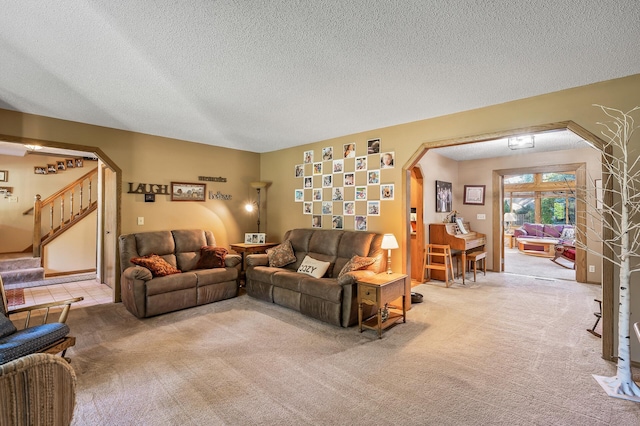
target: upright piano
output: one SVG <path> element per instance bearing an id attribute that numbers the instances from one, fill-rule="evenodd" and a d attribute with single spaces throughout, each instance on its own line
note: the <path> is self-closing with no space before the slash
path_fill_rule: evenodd
<path id="1" fill-rule="evenodd" d="M 462 264 L 463 284 L 466 271 L 466 254 L 472 251 L 483 250 L 486 243 L 486 235 L 471 230 L 469 223 L 464 223 L 463 225 L 467 233 L 463 233 L 460 229 L 457 223 L 434 223 L 429 225 L 429 242 L 432 244 L 438 244 L 449 245 L 453 253 L 459 252 L 461 254 Z M 445 281 L 444 271 L 432 270 L 432 278 Z"/>

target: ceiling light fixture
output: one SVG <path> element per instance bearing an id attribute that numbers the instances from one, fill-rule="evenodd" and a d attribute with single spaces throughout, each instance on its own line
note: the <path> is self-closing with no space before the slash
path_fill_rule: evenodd
<path id="1" fill-rule="evenodd" d="M 535 146 L 534 139 L 534 135 L 520 135 L 522 136 L 508 137 L 508 145 L 509 149 L 514 150 L 532 148 Z"/>

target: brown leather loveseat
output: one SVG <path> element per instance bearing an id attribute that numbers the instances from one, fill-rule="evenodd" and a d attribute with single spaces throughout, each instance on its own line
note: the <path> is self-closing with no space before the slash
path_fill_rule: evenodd
<path id="1" fill-rule="evenodd" d="M 119 236 L 119 242 L 122 278 L 121 279 L 121 291 L 123 304 L 131 313 L 140 318 L 148 317 L 238 296 L 239 283 L 238 278 L 241 258 L 237 255 L 227 255 L 224 261 L 224 266 L 211 269 L 195 269 L 201 256 L 201 248 L 205 246 L 212 247 L 216 245 L 212 231 L 198 230 L 182 230 L 147 232 Z M 147 256 L 156 254 L 173 267 L 181 272 L 163 276 L 154 276 L 149 269 L 131 263 L 131 259 Z"/>
<path id="2" fill-rule="evenodd" d="M 270 267 L 267 253 L 247 255 L 246 287 L 247 295 L 296 310 L 308 316 L 339 326 L 346 327 L 356 324 L 358 319 L 357 294 L 356 279 L 384 271 L 386 258 L 384 251 L 380 248 L 383 235 L 369 232 L 334 230 L 304 229 L 296 229 L 285 232 L 283 241 L 290 241 L 296 260 L 282 267 Z M 328 269 L 322 277 L 317 278 L 297 272 L 306 256 L 319 261 L 330 262 Z M 363 257 L 376 258 L 375 262 L 361 269 L 349 272 L 338 278 L 339 274 L 354 255 Z M 369 314 L 370 307 L 367 305 L 365 314 Z"/>

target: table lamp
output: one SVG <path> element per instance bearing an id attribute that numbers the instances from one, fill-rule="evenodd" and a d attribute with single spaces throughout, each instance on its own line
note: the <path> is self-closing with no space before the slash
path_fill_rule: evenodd
<path id="1" fill-rule="evenodd" d="M 399 246 L 394 234 L 384 234 L 381 246 L 382 249 L 388 249 L 387 266 L 387 274 L 392 274 L 391 263 L 391 250 L 399 248 Z"/>
<path id="2" fill-rule="evenodd" d="M 504 214 L 504 222 L 506 223 L 506 227 L 509 228 L 511 223 L 517 221 L 517 217 L 515 213 L 511 212 L 508 212 Z"/>

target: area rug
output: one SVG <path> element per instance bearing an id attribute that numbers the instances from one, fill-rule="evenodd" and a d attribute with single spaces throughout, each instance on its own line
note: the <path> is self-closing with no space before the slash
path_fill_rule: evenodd
<path id="1" fill-rule="evenodd" d="M 591 375 L 615 375 L 615 365 L 601 359 L 601 340 L 586 331 L 593 323 L 593 298 L 601 292 L 598 286 L 566 281 L 543 280 L 505 274 L 488 273 L 473 283 L 448 287 L 423 284 L 412 289 L 424 295 L 424 301 L 409 310 L 407 321 L 385 330 L 381 339 L 371 330 L 360 333 L 356 326 L 345 329 L 320 322 L 294 311 L 245 296 L 146 319 L 135 318 L 120 303 L 73 309 L 67 322 L 78 343 L 67 352 L 78 379 L 74 425 L 348 425 L 613 425 L 640 424 L 640 405 L 607 396 Z"/>
<path id="2" fill-rule="evenodd" d="M 24 291 L 21 287 L 20 289 L 9 289 L 5 290 L 7 301 L 9 307 L 23 305 L 25 302 L 24 295 Z"/>

